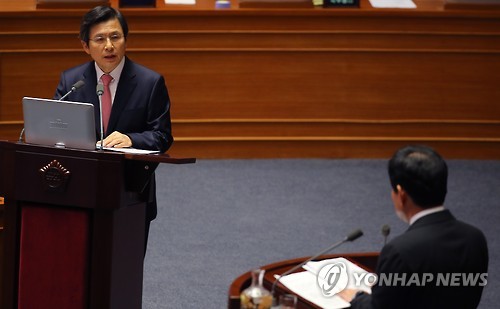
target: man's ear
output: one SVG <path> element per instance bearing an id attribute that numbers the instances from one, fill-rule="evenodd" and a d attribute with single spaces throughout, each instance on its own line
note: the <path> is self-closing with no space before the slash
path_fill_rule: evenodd
<path id="1" fill-rule="evenodd" d="M 398 184 L 396 188 L 397 190 L 397 196 L 400 201 L 402 205 L 405 205 L 407 201 L 408 197 L 408 195 L 406 191 L 399 185 Z"/>
<path id="2" fill-rule="evenodd" d="M 90 55 L 90 50 L 88 45 L 85 41 L 81 40 L 81 43 L 83 48 L 86 53 Z"/>

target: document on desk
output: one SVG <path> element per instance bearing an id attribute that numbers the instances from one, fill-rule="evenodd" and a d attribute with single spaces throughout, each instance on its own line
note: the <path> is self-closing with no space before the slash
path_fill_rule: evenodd
<path id="1" fill-rule="evenodd" d="M 285 276 L 280 279 L 280 283 L 299 296 L 307 300 L 324 309 L 337 309 L 350 307 L 350 303 L 344 300 L 339 295 L 328 296 L 324 296 L 320 286 L 319 286 L 317 277 L 323 267 L 331 265 L 336 265 L 339 263 L 343 263 L 347 269 L 348 282 L 346 288 L 362 290 L 370 294 L 372 289 L 364 284 L 364 280 L 360 280 L 358 278 L 364 278 L 369 272 L 363 269 L 345 258 L 336 258 L 319 261 L 309 262 L 302 267 L 307 271 L 295 273 Z M 356 285 L 356 282 L 353 273 L 356 273 L 357 278 L 361 283 L 360 287 Z"/>
<path id="2" fill-rule="evenodd" d="M 120 148 L 108 147 L 104 147 L 103 150 L 119 152 L 133 154 L 150 154 L 159 153 L 159 151 L 145 150 L 141 149 L 129 148 Z"/>
<path id="3" fill-rule="evenodd" d="M 417 7 L 415 3 L 411 0 L 369 0 L 372 7 L 377 8 L 393 8 L 410 9 L 414 9 Z"/>

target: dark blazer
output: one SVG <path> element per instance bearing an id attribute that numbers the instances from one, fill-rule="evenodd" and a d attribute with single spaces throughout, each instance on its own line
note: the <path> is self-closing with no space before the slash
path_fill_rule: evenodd
<path id="1" fill-rule="evenodd" d="M 486 240 L 482 232 L 476 228 L 455 219 L 450 211 L 446 210 L 420 218 L 403 234 L 395 238 L 382 249 L 377 266 L 377 275 L 395 273 L 411 275 L 413 273 L 431 273 L 435 274 L 442 273 L 487 273 L 488 263 L 488 252 Z M 449 308 L 476 308 L 479 304 L 483 288 L 482 286 L 435 286 L 435 280 L 423 286 L 414 285 L 403 287 L 390 287 L 378 284 L 372 287 L 372 295 L 363 294 L 357 297 L 351 302 L 352 308 L 380 308 L 386 309 L 397 308 L 414 309 Z"/>
<path id="2" fill-rule="evenodd" d="M 132 142 L 132 147 L 142 149 L 165 151 L 172 145 L 173 139 L 171 132 L 170 101 L 164 78 L 159 74 L 130 60 L 126 56 L 124 67 L 120 77 L 112 107 L 106 136 L 115 131 L 128 135 Z M 97 79 L 94 60 L 67 70 L 62 73 L 54 98 L 58 99 L 68 92 L 73 84 L 80 80 L 85 82 L 84 86 L 68 96 L 65 100 L 71 101 L 92 103 L 95 107 L 96 133 L 97 138 L 100 139 L 100 124 L 99 101 L 96 91 Z M 147 218 L 152 221 L 156 216 L 156 203 L 154 175 L 144 192 L 148 201 Z"/>

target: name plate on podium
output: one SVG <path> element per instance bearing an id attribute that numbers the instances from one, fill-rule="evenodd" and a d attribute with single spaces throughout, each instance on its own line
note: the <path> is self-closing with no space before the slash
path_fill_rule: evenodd
<path id="1" fill-rule="evenodd" d="M 324 0 L 323 3 L 323 7 L 326 8 L 359 8 L 360 4 L 359 0 Z"/>

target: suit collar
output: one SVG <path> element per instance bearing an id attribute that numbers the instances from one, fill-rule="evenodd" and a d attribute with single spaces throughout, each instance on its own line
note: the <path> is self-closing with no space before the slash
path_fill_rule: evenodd
<path id="1" fill-rule="evenodd" d="M 445 210 L 444 206 L 437 206 L 439 207 L 434 207 L 422 210 L 412 216 L 409 223 L 411 225 L 419 219 L 425 216 L 429 215 L 433 213 L 439 212 Z"/>
<path id="2" fill-rule="evenodd" d="M 430 214 L 423 217 L 415 221 L 408 229 L 409 230 L 417 228 L 424 226 L 430 225 L 447 221 L 456 220 L 449 210 L 445 209 L 445 210 Z"/>

